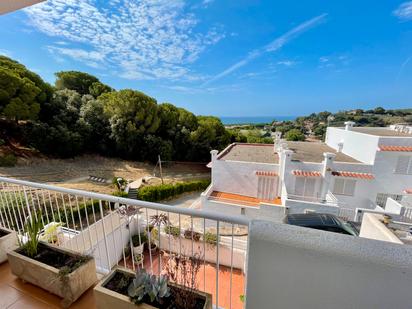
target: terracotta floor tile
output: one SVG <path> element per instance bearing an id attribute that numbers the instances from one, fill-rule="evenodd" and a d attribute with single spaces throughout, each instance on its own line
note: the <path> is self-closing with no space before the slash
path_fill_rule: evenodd
<path id="1" fill-rule="evenodd" d="M 13 288 L 4 283 L 0 285 L 0 309 L 7 308 L 13 304 L 20 298 L 24 296 L 24 294 Z"/>
<path id="2" fill-rule="evenodd" d="M 48 304 L 43 302 L 29 296 L 22 296 L 21 298 L 12 305 L 6 308 L 9 309 L 48 309 L 53 308 Z"/>
<path id="3" fill-rule="evenodd" d="M 257 207 L 259 206 L 261 202 L 266 203 L 278 205 L 281 205 L 281 199 L 277 198 L 273 200 L 266 200 L 253 197 L 236 194 L 229 193 L 217 191 L 213 191 L 210 195 L 211 198 L 219 201 L 226 202 L 233 202 L 241 205 L 253 207 Z"/>
<path id="4" fill-rule="evenodd" d="M 24 283 L 23 281 L 16 277 L 14 277 L 8 284 L 24 294 L 31 297 L 46 303 L 55 308 L 61 307 L 60 306 L 61 298 L 58 297 L 52 294 L 47 291 L 33 285 L 29 283 Z"/>

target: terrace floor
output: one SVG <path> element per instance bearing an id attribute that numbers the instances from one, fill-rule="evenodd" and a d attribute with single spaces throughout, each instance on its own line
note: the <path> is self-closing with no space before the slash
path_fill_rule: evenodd
<path id="1" fill-rule="evenodd" d="M 38 309 L 61 308 L 60 302 L 60 298 L 28 283 L 24 283 L 12 274 L 8 263 L 7 262 L 0 265 L 0 309 Z M 229 267 L 219 266 L 219 308 L 230 308 L 230 278 L 232 275 L 232 309 L 243 309 L 243 304 L 240 300 L 240 295 L 244 295 L 245 278 L 241 270 L 233 269 L 232 274 Z M 199 290 L 204 290 L 213 295 L 213 301 L 215 304 L 216 296 L 216 265 L 207 263 L 205 267 L 202 266 L 197 276 Z M 91 309 L 95 308 L 95 301 L 92 287 L 76 302 L 69 308 L 74 309 Z M 152 257 L 152 264 L 150 264 L 150 256 L 145 252 L 144 266 L 147 270 L 157 274 L 159 269 L 159 255 Z M 130 268 L 133 266 L 130 259 L 126 261 L 126 266 Z M 124 262 L 120 261 L 119 266 L 124 266 Z"/>
<path id="2" fill-rule="evenodd" d="M 280 198 L 276 198 L 273 200 L 266 200 L 253 197 L 236 194 L 217 191 L 213 191 L 210 195 L 209 199 L 228 203 L 234 203 L 240 205 L 248 206 L 253 207 L 258 207 L 260 203 L 266 203 L 270 204 L 281 205 L 282 203 Z"/>

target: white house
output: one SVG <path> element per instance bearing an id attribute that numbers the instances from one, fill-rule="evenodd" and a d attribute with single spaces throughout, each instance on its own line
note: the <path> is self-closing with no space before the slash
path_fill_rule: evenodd
<path id="1" fill-rule="evenodd" d="M 279 218 L 286 213 L 296 213 L 310 211 L 333 213 L 348 218 L 354 218 L 356 208 L 382 210 L 385 206 L 388 196 L 397 201 L 408 201 L 406 193 L 412 192 L 412 128 L 404 125 L 400 125 L 382 128 L 362 127 L 354 127 L 354 122 L 346 122 L 344 128 L 336 127 L 328 127 L 325 143 L 303 142 L 289 142 L 282 140 L 280 134 L 276 134 L 274 144 L 247 144 L 233 143 L 221 152 L 211 151 L 212 159 L 209 165 L 212 171 L 212 184 L 202 195 L 203 208 L 229 213 L 242 214 L 255 218 Z"/>

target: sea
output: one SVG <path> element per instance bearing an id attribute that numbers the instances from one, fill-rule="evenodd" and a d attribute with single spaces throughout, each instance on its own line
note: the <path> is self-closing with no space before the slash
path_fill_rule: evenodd
<path id="1" fill-rule="evenodd" d="M 219 117 L 224 125 L 232 125 L 237 124 L 235 125 L 248 124 L 253 124 L 270 123 L 274 121 L 284 121 L 293 120 L 298 116 L 257 116 L 255 117 Z"/>

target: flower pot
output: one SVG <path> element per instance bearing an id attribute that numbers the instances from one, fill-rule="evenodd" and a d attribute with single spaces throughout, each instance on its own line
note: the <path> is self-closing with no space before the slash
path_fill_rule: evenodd
<path id="1" fill-rule="evenodd" d="M 7 261 L 7 252 L 15 250 L 17 247 L 18 242 L 17 240 L 17 236 L 16 232 L 13 231 L 5 228 L 0 228 L 0 264 L 6 261 Z"/>
<path id="2" fill-rule="evenodd" d="M 134 277 L 135 273 L 130 270 L 122 268 L 116 268 L 104 278 L 96 285 L 94 289 L 94 293 L 96 304 L 96 309 L 110 309 L 114 308 L 119 309 L 158 309 L 151 305 L 144 303 L 137 305 L 130 300 L 129 296 L 121 294 L 106 288 L 107 283 L 112 279 L 116 272 L 120 272 L 128 276 Z M 196 292 L 200 298 L 205 298 L 205 303 L 203 309 L 212 309 L 212 295 L 207 293 L 201 292 Z M 178 288 L 185 288 L 178 285 L 171 283 L 168 285 Z"/>
<path id="3" fill-rule="evenodd" d="M 77 268 L 65 275 L 60 274 L 58 269 L 36 260 L 21 254 L 21 250 L 19 249 L 7 253 L 12 273 L 21 279 L 45 290 L 62 298 L 62 306 L 66 308 L 76 301 L 80 296 L 97 282 L 96 268 L 94 259 L 87 260 Z M 67 255 L 73 257 L 82 257 L 78 253 L 48 244 L 42 243 L 40 244 L 58 254 Z"/>

